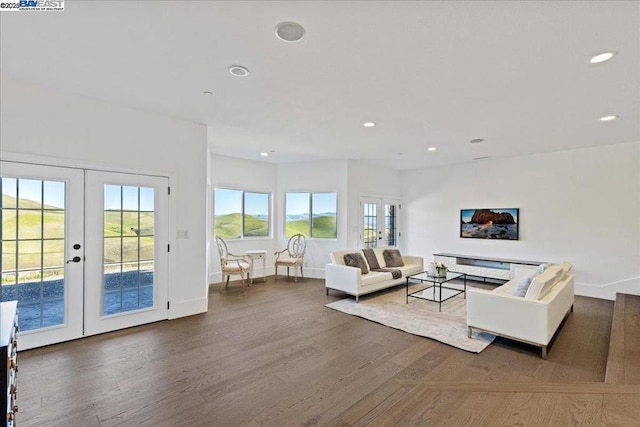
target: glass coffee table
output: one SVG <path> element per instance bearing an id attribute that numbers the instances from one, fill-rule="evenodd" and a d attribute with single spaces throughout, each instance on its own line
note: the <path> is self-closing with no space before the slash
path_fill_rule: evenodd
<path id="1" fill-rule="evenodd" d="M 439 277 L 431 276 L 426 272 L 422 272 L 416 274 L 410 275 L 406 277 L 406 302 L 408 305 L 409 297 L 411 297 L 439 303 L 439 311 L 441 311 L 441 303 L 461 294 L 466 298 L 466 274 L 462 273 L 447 272 L 445 277 Z M 443 285 L 447 283 L 459 278 L 463 278 L 463 288 L 461 289 Z M 417 281 L 422 285 L 429 284 L 426 286 L 422 286 L 417 290 L 413 289 L 411 293 L 409 289 L 410 280 Z M 429 292 L 428 289 L 433 289 L 433 292 Z M 443 288 L 446 294 L 443 297 Z"/>

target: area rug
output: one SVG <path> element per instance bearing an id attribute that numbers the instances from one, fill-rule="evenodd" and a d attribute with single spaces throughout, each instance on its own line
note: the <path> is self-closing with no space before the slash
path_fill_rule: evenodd
<path id="1" fill-rule="evenodd" d="M 359 317 L 416 335 L 429 338 L 469 352 L 479 353 L 487 347 L 495 339 L 494 335 L 474 330 L 472 340 L 467 337 L 466 310 L 466 301 L 461 294 L 442 303 L 442 311 L 438 312 L 438 303 L 409 297 L 409 304 L 406 303 L 406 292 L 404 287 L 397 287 L 392 289 L 360 297 L 360 302 L 356 304 L 354 296 L 327 304 L 326 307 Z"/>

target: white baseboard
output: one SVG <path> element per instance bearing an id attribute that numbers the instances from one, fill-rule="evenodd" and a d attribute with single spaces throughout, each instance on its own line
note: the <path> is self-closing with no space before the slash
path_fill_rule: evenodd
<path id="1" fill-rule="evenodd" d="M 304 267 L 304 276 L 310 278 L 325 279 L 325 272 L 324 268 L 314 268 Z M 215 272 L 209 275 L 209 283 L 211 284 L 222 283 L 223 280 L 221 272 Z M 262 270 L 256 268 L 254 273 L 256 280 L 260 281 L 260 277 L 264 277 Z M 266 267 L 266 277 L 273 276 L 275 271 L 274 267 Z M 286 268 L 281 267 L 278 271 L 280 276 L 286 275 Z M 235 275 L 231 277 L 231 280 L 240 280 L 240 275 Z M 292 270 L 290 274 L 294 274 Z"/>
<path id="2" fill-rule="evenodd" d="M 640 277 L 633 278 L 600 286 L 575 283 L 575 294 L 578 295 L 610 300 L 615 300 L 617 292 L 640 295 Z"/>
<path id="3" fill-rule="evenodd" d="M 199 298 L 190 300 L 175 302 L 171 302 L 169 312 L 169 319 L 174 319 L 202 313 L 206 313 L 208 309 L 208 302 L 207 298 Z"/>

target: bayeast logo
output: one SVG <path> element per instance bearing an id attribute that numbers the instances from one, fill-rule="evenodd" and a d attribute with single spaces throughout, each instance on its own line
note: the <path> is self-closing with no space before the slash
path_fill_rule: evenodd
<path id="1" fill-rule="evenodd" d="M 64 10 L 64 0 L 20 0 L 16 2 L 4 2 L 0 3 L 0 10 L 5 11 L 22 11 L 26 10 L 33 11 L 57 11 Z"/>

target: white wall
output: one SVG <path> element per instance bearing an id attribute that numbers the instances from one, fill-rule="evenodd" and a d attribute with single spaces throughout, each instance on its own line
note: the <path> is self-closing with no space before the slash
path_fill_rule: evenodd
<path id="1" fill-rule="evenodd" d="M 613 299 L 617 290 L 640 294 L 640 142 L 560 152 L 518 158 L 480 161 L 469 164 L 402 172 L 405 244 L 407 253 L 421 254 L 429 261 L 435 252 L 449 252 L 473 255 L 557 262 L 567 260 L 574 264 L 577 294 Z M 463 208 L 520 208 L 520 241 L 509 241 L 459 238 L 459 214 Z"/>
<path id="2" fill-rule="evenodd" d="M 45 164 L 138 173 L 151 173 L 169 176 L 172 189 L 170 200 L 171 208 L 172 251 L 169 296 L 171 303 L 170 318 L 178 317 L 207 311 L 205 190 L 207 181 L 206 171 L 207 163 L 206 127 L 194 123 L 158 115 L 25 84 L 3 77 L 1 82 L 0 141 L 3 158 L 16 154 L 30 158 L 37 158 Z M 188 238 L 174 239 L 176 230 L 187 231 Z"/>

